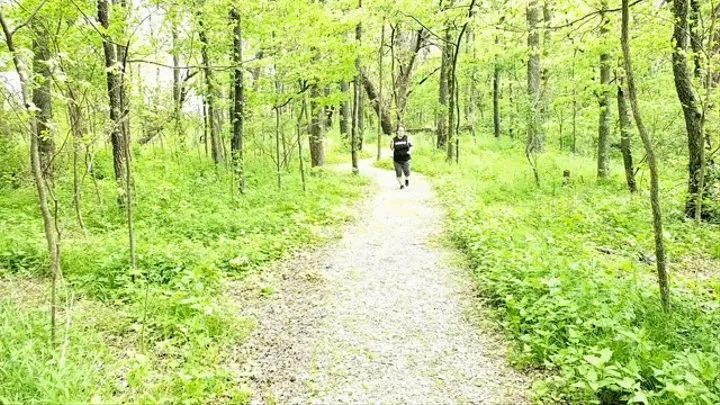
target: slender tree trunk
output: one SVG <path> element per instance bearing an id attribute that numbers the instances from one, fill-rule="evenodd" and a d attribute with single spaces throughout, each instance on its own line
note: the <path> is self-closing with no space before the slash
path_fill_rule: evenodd
<path id="1" fill-rule="evenodd" d="M 117 68 L 118 61 L 116 48 L 110 37 L 106 34 L 103 38 L 103 49 L 104 49 L 108 96 L 110 107 L 110 118 L 113 124 L 111 131 L 111 140 L 113 155 L 113 163 L 115 178 L 118 185 L 118 190 L 124 190 L 123 183 L 125 176 L 125 145 L 127 141 L 124 131 L 123 123 L 122 84 L 120 75 Z M 107 30 L 109 27 L 109 17 L 108 4 L 107 0 L 98 0 L 98 18 L 101 26 Z M 118 192 L 118 203 L 120 207 L 124 206 L 126 197 L 123 192 Z"/>
<path id="2" fill-rule="evenodd" d="M 438 95 L 439 111 L 437 115 L 436 128 L 437 148 L 446 148 L 448 135 L 448 123 L 449 117 L 448 102 L 449 82 L 452 47 L 450 33 L 450 28 L 446 26 L 444 39 L 442 47 L 442 53 L 439 84 Z"/>
<path id="3" fill-rule="evenodd" d="M 361 91 L 359 92 L 358 99 L 358 138 L 356 142 L 357 147 L 358 151 L 362 151 L 364 146 L 364 141 L 365 127 L 366 125 L 365 120 L 366 116 L 365 111 L 365 98 L 362 91 L 362 84 L 360 83 L 358 87 Z"/>
<path id="4" fill-rule="evenodd" d="M 530 153 L 542 153 L 544 146 L 544 141 L 542 131 L 542 123 L 541 114 L 542 114 L 540 85 L 541 81 L 540 68 L 540 36 L 538 28 L 540 11 L 539 9 L 538 0 L 530 0 L 527 10 L 528 36 L 528 45 L 529 51 L 527 81 L 529 109 L 527 118 L 528 136 L 526 149 Z"/>
<path id="5" fill-rule="evenodd" d="M 297 142 L 298 148 L 299 166 L 301 178 L 303 192 L 307 191 L 306 179 L 305 168 L 305 164 L 303 154 L 301 130 L 301 123 L 304 116 L 307 117 L 307 106 L 306 95 L 304 95 L 302 104 L 302 108 L 297 121 Z M 305 123 L 306 129 L 309 125 L 309 121 Z"/>
<path id="6" fill-rule="evenodd" d="M 282 188 L 281 179 L 280 140 L 280 107 L 274 107 L 276 120 L 275 125 L 275 140 L 276 146 L 275 150 L 276 154 L 275 158 L 276 162 L 276 171 L 278 191 Z"/>
<path id="7" fill-rule="evenodd" d="M 527 118 L 527 137 L 525 154 L 533 173 L 536 185 L 540 188 L 540 183 L 539 174 L 537 166 L 537 155 L 543 151 L 544 143 L 542 131 L 542 119 L 543 111 L 540 87 L 541 82 L 540 61 L 540 35 L 538 29 L 540 8 L 537 0 L 530 0 L 527 10 L 528 38 L 528 46 L 529 50 L 527 78 L 528 83 L 527 87 L 529 108 Z"/>
<path id="8" fill-rule="evenodd" d="M 691 81 L 686 58 L 688 31 L 688 0 L 673 0 L 673 10 L 675 18 L 673 37 L 674 45 L 673 58 L 673 69 L 675 85 L 679 100 L 681 104 L 686 126 L 689 159 L 688 170 L 688 193 L 685 212 L 687 217 L 695 218 L 696 201 L 699 191 L 699 175 L 702 169 L 702 162 L 704 158 L 704 140 L 702 128 L 702 111 L 698 108 Z"/>
<path id="9" fill-rule="evenodd" d="M 52 82 L 49 62 L 51 59 L 51 53 L 49 45 L 49 33 L 43 28 L 42 24 L 33 24 L 34 35 L 33 40 L 33 68 L 35 75 L 35 85 L 33 86 L 32 95 L 33 102 L 38 109 L 36 114 L 37 126 L 37 134 L 39 149 L 41 166 L 45 178 L 52 181 L 54 177 L 53 161 L 55 153 L 55 146 L 52 126 Z"/>
<path id="10" fill-rule="evenodd" d="M 73 160 L 73 205 L 78 223 L 81 229 L 85 228 L 82 215 L 81 202 L 81 183 L 78 169 L 79 165 L 80 156 L 82 152 L 83 140 L 86 131 L 82 113 L 82 109 L 73 89 L 70 86 L 67 90 L 68 104 L 67 102 L 68 113 L 72 134 Z"/>
<path id="11" fill-rule="evenodd" d="M 222 148 L 219 123 L 217 117 L 218 113 L 216 109 L 216 92 L 212 69 L 210 65 L 210 61 L 208 49 L 208 42 L 203 22 L 200 18 L 199 23 L 199 31 L 198 35 L 201 43 L 201 53 L 204 69 L 206 86 L 205 93 L 205 98 L 207 106 L 207 119 L 208 123 L 211 149 L 213 161 L 217 164 L 222 163 Z"/>
<path id="12" fill-rule="evenodd" d="M 576 71 L 576 62 L 578 50 L 574 46 L 573 52 L 573 56 L 571 72 L 572 82 L 572 125 L 572 143 L 571 148 L 573 154 L 577 153 L 577 121 L 578 109 L 577 94 Z"/>
<path id="13" fill-rule="evenodd" d="M 233 87 L 233 103 L 232 114 L 233 134 L 231 144 L 231 153 L 233 166 L 238 182 L 237 186 L 240 193 L 244 193 L 245 189 L 244 157 L 243 154 L 244 132 L 244 83 L 243 68 L 239 66 L 242 60 L 242 19 L 238 10 L 234 8 L 231 11 L 231 16 L 235 23 L 234 30 L 233 53 L 233 61 L 237 66 L 234 71 Z"/>
<path id="14" fill-rule="evenodd" d="M 631 148 L 631 137 L 632 125 L 625 96 L 620 78 L 618 78 L 617 94 L 618 112 L 621 137 L 620 146 L 623 158 L 624 167 L 627 185 L 630 192 L 634 194 L 637 190 L 635 178 L 635 172 Z"/>
<path id="15" fill-rule="evenodd" d="M 173 104 L 174 108 L 173 112 L 173 116 L 175 123 L 175 132 L 182 142 L 184 131 L 182 120 L 183 88 L 183 84 L 180 77 L 180 63 L 178 37 L 177 26 L 174 21 L 171 28 L 172 29 L 173 63 Z"/>
<path id="16" fill-rule="evenodd" d="M 340 124 L 339 122 L 341 136 L 345 139 L 349 139 L 350 129 L 351 125 L 351 121 L 352 113 L 351 115 L 352 105 L 349 98 L 349 87 L 348 83 L 343 81 L 340 85 L 341 90 L 345 97 L 340 106 Z"/>
<path id="17" fill-rule="evenodd" d="M 119 80 L 119 87 L 120 113 L 121 111 L 120 119 L 121 127 L 125 142 L 128 146 L 131 141 L 130 134 L 130 123 L 129 119 L 130 107 L 127 88 L 127 46 L 122 44 L 116 44 L 117 56 L 117 61 Z M 127 4 L 126 0 L 113 0 L 112 3 L 117 6 L 127 10 Z M 122 21 L 124 32 L 126 21 Z"/>
<path id="18" fill-rule="evenodd" d="M 202 112 L 203 116 L 203 141 L 204 145 L 205 155 L 207 158 L 209 155 L 209 125 L 210 127 L 208 113 L 207 99 L 203 97 L 203 108 Z"/>
<path id="19" fill-rule="evenodd" d="M 622 0 L 622 18 L 621 41 L 624 58 L 624 63 L 628 88 L 628 94 L 630 101 L 633 115 L 647 154 L 647 160 L 650 172 L 651 190 L 651 203 L 652 207 L 658 281 L 662 305 L 665 310 L 669 310 L 669 290 L 666 266 L 666 257 L 663 236 L 662 214 L 659 199 L 659 183 L 656 159 L 651 139 L 642 119 L 637 98 L 629 44 L 629 0 Z M 678 2 L 683 0 L 674 0 Z"/>
<path id="20" fill-rule="evenodd" d="M 361 116 L 361 81 L 360 77 L 362 69 L 361 68 L 361 62 L 359 54 L 358 55 L 355 62 L 356 73 L 353 86 L 354 93 L 353 110 L 352 130 L 351 141 L 351 149 L 352 169 L 355 174 L 359 173 L 358 152 L 358 142 L 362 142 L 360 122 Z M 355 34 L 356 46 L 359 48 L 361 44 L 362 34 L 362 24 L 358 23 L 356 27 L 356 36 Z M 362 0 L 358 0 L 358 8 L 362 8 Z"/>
<path id="21" fill-rule="evenodd" d="M 501 134 L 500 97 L 500 68 L 499 61 L 495 60 L 494 66 L 493 77 L 493 117 L 494 137 L 499 138 Z M 499 48 L 500 42 L 500 37 L 496 33 L 495 41 L 496 47 Z M 496 59 L 499 57 L 496 55 Z"/>
<path id="22" fill-rule="evenodd" d="M 609 145 L 610 131 L 610 117 L 609 86 L 611 77 L 610 72 L 610 56 L 607 52 L 603 51 L 600 56 L 600 76 L 599 113 L 598 138 L 597 173 L 598 180 L 606 179 L 609 175 L 609 157 L 610 149 Z M 607 0 L 602 0 L 600 18 L 601 18 L 600 37 L 601 42 L 608 34 L 610 22 L 606 14 L 607 6 Z"/>
<path id="23" fill-rule="evenodd" d="M 468 27 L 470 17 L 473 15 L 473 11 L 476 0 L 472 0 L 468 8 L 468 20 L 461 29 L 456 42 L 452 48 L 452 56 L 449 74 L 449 91 L 450 101 L 449 105 L 448 146 L 447 161 L 459 163 L 459 124 L 460 120 L 459 97 L 459 92 L 457 76 L 457 72 L 458 58 L 463 37 Z"/>
<path id="24" fill-rule="evenodd" d="M 60 261 L 60 237 L 59 228 L 57 224 L 58 203 L 55 199 L 55 216 L 51 214 L 48 205 L 47 187 L 51 184 L 44 178 L 40 158 L 38 122 L 36 116 L 36 109 L 33 103 L 30 88 L 30 79 L 20 55 L 14 45 L 14 33 L 8 25 L 0 8 L 0 24 L 5 37 L 6 45 L 12 56 L 13 63 L 20 81 L 22 101 L 26 111 L 30 135 L 30 149 L 31 169 L 34 181 L 38 194 L 38 202 L 43 222 L 50 262 L 50 268 L 52 277 L 50 317 L 51 321 L 51 345 L 56 346 L 56 297 L 57 283 L 62 277 Z M 52 196 L 52 189 L 49 190 Z"/>
<path id="25" fill-rule="evenodd" d="M 381 41 L 378 53 L 379 77 L 379 94 L 377 102 L 378 106 L 382 106 L 383 102 L 383 82 L 384 80 L 383 69 L 385 37 L 385 16 L 383 16 L 381 32 Z M 382 156 L 382 136 L 383 132 L 382 128 L 383 116 L 383 108 L 377 108 L 378 118 L 378 127 L 377 150 L 377 160 L 380 160 Z"/>
<path id="26" fill-rule="evenodd" d="M 311 119 L 309 129 L 310 135 L 309 140 L 310 144 L 311 164 L 312 167 L 324 166 L 324 149 L 322 129 L 322 118 L 323 112 L 316 100 L 320 95 L 320 94 L 317 84 L 312 84 L 310 90 L 311 101 L 310 105 L 311 115 Z"/>
<path id="27" fill-rule="evenodd" d="M 689 29 L 691 48 L 693 52 L 694 72 L 696 79 L 701 79 L 702 73 L 702 68 L 703 36 L 701 24 L 701 19 L 702 17 L 700 7 L 700 0 L 690 0 Z"/>

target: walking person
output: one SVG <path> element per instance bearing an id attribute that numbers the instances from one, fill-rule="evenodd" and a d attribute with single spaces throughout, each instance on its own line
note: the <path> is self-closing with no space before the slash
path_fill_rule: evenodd
<path id="1" fill-rule="evenodd" d="M 391 140 L 390 147 L 393 152 L 394 170 L 395 168 L 396 177 L 401 190 L 406 187 L 409 187 L 410 167 L 410 162 L 411 158 L 410 153 L 412 145 L 407 135 L 405 135 L 405 129 L 403 126 L 399 126 L 395 137 Z"/>

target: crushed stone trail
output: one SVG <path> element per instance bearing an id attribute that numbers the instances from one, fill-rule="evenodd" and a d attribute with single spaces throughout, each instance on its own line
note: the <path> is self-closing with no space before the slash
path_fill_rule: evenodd
<path id="1" fill-rule="evenodd" d="M 254 391 L 253 403 L 304 404 L 515 404 L 529 403 L 529 378 L 508 366 L 504 358 L 503 343 L 498 336 L 479 327 L 472 305 L 471 286 L 464 273 L 450 264 L 453 253 L 436 242 L 443 225 L 442 210 L 430 185 L 421 176 L 413 175 L 410 189 L 399 190 L 392 172 L 372 167 L 371 162 L 362 161 L 361 172 L 372 179 L 374 192 L 359 206 L 358 220 L 345 227 L 342 238 L 315 251 L 303 252 L 262 275 L 276 292 L 261 300 L 248 298 L 237 290 L 243 314 L 256 318 L 257 326 L 249 340 L 235 350 L 243 379 Z"/>

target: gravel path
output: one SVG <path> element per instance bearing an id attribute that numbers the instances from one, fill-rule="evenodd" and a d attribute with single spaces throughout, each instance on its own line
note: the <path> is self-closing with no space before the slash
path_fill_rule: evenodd
<path id="1" fill-rule="evenodd" d="M 238 349 L 243 378 L 255 391 L 254 403 L 304 404 L 454 404 L 520 404 L 529 402 L 529 379 L 508 367 L 503 357 L 503 344 L 497 335 L 483 331 L 473 313 L 469 283 L 462 272 L 450 265 L 452 253 L 434 241 L 442 231 L 442 212 L 428 183 L 420 176 L 413 176 L 410 189 L 399 190 L 391 172 L 371 167 L 370 162 L 363 162 L 361 172 L 374 180 L 373 194 L 359 206 L 359 219 L 344 230 L 342 239 L 313 252 L 305 252 L 265 273 L 269 280 L 254 280 L 272 286 L 276 291 L 264 300 L 251 299 L 243 291 L 235 291 L 244 304 L 244 314 L 255 317 L 259 323 L 249 341 Z M 257 285 L 245 291 L 258 291 Z"/>

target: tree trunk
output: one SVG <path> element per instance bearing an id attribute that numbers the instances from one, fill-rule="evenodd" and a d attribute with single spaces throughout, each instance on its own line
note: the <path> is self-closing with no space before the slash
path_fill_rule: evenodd
<path id="1" fill-rule="evenodd" d="M 659 183 L 656 159 L 653 146 L 648 132 L 641 117 L 636 91 L 630 52 L 629 35 L 629 0 L 622 0 L 622 18 L 621 41 L 624 58 L 624 66 L 626 73 L 629 97 L 633 115 L 647 154 L 647 159 L 650 172 L 651 190 L 651 201 L 655 241 L 656 259 L 659 287 L 662 305 L 665 310 L 669 310 L 669 291 L 663 235 L 662 215 L 659 200 Z M 674 0 L 679 3 L 684 0 Z"/>
<path id="2" fill-rule="evenodd" d="M 182 122 L 183 87 L 184 87 L 180 77 L 180 64 L 177 26 L 175 22 L 172 22 L 172 26 L 173 66 L 174 67 L 173 72 L 173 116 L 175 123 L 175 130 L 178 137 L 183 137 L 184 133 Z"/>
<path id="3" fill-rule="evenodd" d="M 83 147 L 83 139 L 87 131 L 83 120 L 82 109 L 72 88 L 68 87 L 67 92 L 68 102 L 67 104 L 72 134 L 73 160 L 73 204 L 78 222 L 81 229 L 85 228 L 82 216 L 81 201 L 81 195 L 80 178 L 78 170 L 80 157 Z"/>
<path id="4" fill-rule="evenodd" d="M 501 134 L 500 97 L 500 66 L 498 61 L 496 60 L 494 64 L 493 75 L 493 117 L 494 137 L 499 138 Z M 496 48 L 497 46 L 499 49 L 500 41 L 499 35 L 496 35 L 495 40 Z"/>
<path id="5" fill-rule="evenodd" d="M 276 146 L 275 150 L 276 154 L 275 158 L 277 182 L 278 190 L 282 189 L 281 178 L 281 171 L 280 148 L 280 110 L 279 106 L 274 108 L 275 114 L 275 140 Z"/>
<path id="6" fill-rule="evenodd" d="M 303 192 L 307 191 L 306 177 L 305 170 L 305 163 L 303 155 L 302 138 L 301 133 L 301 124 L 303 117 L 307 118 L 307 95 L 304 93 L 301 110 L 297 120 L 297 142 L 298 148 L 299 166 L 301 178 Z M 307 128 L 309 124 L 306 119 L 305 127 Z"/>
<path id="7" fill-rule="evenodd" d="M 390 37 L 392 57 L 393 76 L 394 86 L 393 85 L 397 125 L 401 123 L 405 107 L 407 103 L 408 88 L 419 52 L 425 42 L 424 29 L 413 32 L 408 35 L 401 34 L 398 29 L 392 29 L 395 34 Z M 369 100 L 377 115 L 382 118 L 382 125 L 384 133 L 388 135 L 394 133 L 394 128 L 388 107 L 378 103 L 378 95 L 376 90 L 367 73 L 363 71 L 361 79 Z M 403 51 L 401 55 L 406 57 L 397 56 L 398 64 L 398 70 L 396 75 L 394 67 L 396 61 L 395 48 L 398 44 Z M 382 109 L 382 113 L 378 112 Z"/>
<path id="8" fill-rule="evenodd" d="M 349 87 L 348 83 L 343 81 L 340 85 L 341 90 L 345 97 L 340 106 L 340 118 L 339 122 L 340 132 L 341 136 L 345 139 L 348 139 L 349 137 L 351 122 L 351 103 L 349 97 Z"/>
<path id="9" fill-rule="evenodd" d="M 699 176 L 701 171 L 704 152 L 704 142 L 701 123 L 702 119 L 702 113 L 698 107 L 693 90 L 686 59 L 688 22 L 688 0 L 673 0 L 673 10 L 675 18 L 673 37 L 674 42 L 673 61 L 673 69 L 675 86 L 682 108 L 686 126 L 689 159 L 688 170 L 688 192 L 685 213 L 688 218 L 695 218 L 696 199 L 699 192 Z"/>
<path id="10" fill-rule="evenodd" d="M 212 68 L 211 70 L 208 48 L 208 42 L 203 23 L 201 19 L 199 21 L 199 30 L 198 34 L 201 44 L 201 48 L 202 62 L 204 66 L 205 80 L 206 82 L 205 97 L 207 105 L 207 115 L 210 139 L 210 143 L 213 161 L 217 164 L 222 163 L 222 149 L 219 124 L 218 120 L 215 101 L 216 101 L 216 92 Z"/>
<path id="11" fill-rule="evenodd" d="M 354 95 L 353 106 L 352 135 L 351 133 L 351 151 L 352 169 L 355 174 L 359 173 L 358 154 L 358 143 L 362 141 L 360 131 L 361 133 L 361 112 L 362 108 L 360 75 L 361 75 L 361 62 L 359 54 L 356 58 L 355 63 L 356 73 L 353 86 Z M 356 36 L 355 34 L 356 46 L 359 48 L 361 44 L 362 32 L 362 24 L 358 23 L 356 27 Z M 362 0 L 358 0 L 358 8 L 362 8 Z"/>
<path id="12" fill-rule="evenodd" d="M 577 153 L 577 122 L 578 108 L 577 95 L 576 70 L 576 62 L 578 50 L 573 44 L 574 47 L 573 52 L 573 57 L 571 70 L 572 86 L 572 131 L 571 148 L 573 154 Z"/>
<path id="13" fill-rule="evenodd" d="M 361 90 L 358 96 L 358 138 L 356 142 L 358 151 L 362 151 L 364 146 L 365 122 L 365 103 L 364 105 L 365 98 L 362 91 L 362 83 L 357 86 Z"/>
<path id="14" fill-rule="evenodd" d="M 528 84 L 527 88 L 528 94 L 529 109 L 527 119 L 527 151 L 530 153 L 542 153 L 544 146 L 544 141 L 542 131 L 542 124 L 541 113 L 542 115 L 540 84 L 541 83 L 540 70 L 540 35 L 538 30 L 539 18 L 539 9 L 538 0 L 531 0 L 527 8 L 528 38 L 528 46 L 529 50 L 527 80 Z"/>
<path id="15" fill-rule="evenodd" d="M 703 36 L 701 24 L 701 19 L 700 0 L 690 0 L 689 29 L 691 48 L 693 52 L 694 72 L 696 79 L 701 79 L 702 73 L 702 68 Z"/>
<path id="16" fill-rule="evenodd" d="M 385 15 L 383 18 L 381 32 L 381 41 L 378 53 L 379 77 L 379 88 L 378 105 L 382 105 L 383 101 L 383 82 L 384 78 L 383 71 L 383 64 L 384 60 L 383 56 L 385 41 Z M 377 112 L 379 117 L 378 119 L 377 160 L 380 160 L 382 156 L 382 133 L 383 109 L 378 107 Z"/>
<path id="17" fill-rule="evenodd" d="M 458 35 L 457 40 L 452 49 L 451 60 L 449 74 L 449 94 L 450 98 L 449 102 L 448 139 L 448 146 L 447 161 L 459 163 L 459 123 L 460 119 L 459 98 L 459 92 L 457 76 L 457 67 L 460 50 L 460 46 L 464 35 L 467 30 L 470 18 L 473 14 L 473 10 L 476 0 L 471 0 L 468 10 L 468 19 L 463 26 Z"/>
<path id="18" fill-rule="evenodd" d="M 607 52 L 603 51 L 600 56 L 600 80 L 599 109 L 598 142 L 597 169 L 597 174 L 598 180 L 606 179 L 609 175 L 609 161 L 610 115 L 609 89 L 610 79 L 610 56 Z M 602 0 L 600 18 L 601 18 L 600 37 L 601 42 L 607 36 L 610 22 L 606 15 L 607 4 L 607 0 Z"/>
<path id="19" fill-rule="evenodd" d="M 365 89 L 371 104 L 377 115 L 378 115 L 381 122 L 382 131 L 387 135 L 391 135 L 393 132 L 394 126 L 392 122 L 392 118 L 389 110 L 385 102 L 379 102 L 380 98 L 373 84 L 370 80 L 364 69 L 361 73 L 362 84 Z"/>
<path id="20" fill-rule="evenodd" d="M 49 63 L 51 59 L 51 53 L 49 45 L 49 34 L 46 29 L 42 28 L 42 24 L 34 24 L 33 51 L 34 55 L 33 60 L 33 68 L 35 75 L 35 83 L 32 96 L 34 105 L 38 109 L 36 114 L 37 132 L 40 160 L 42 170 L 45 178 L 52 180 L 54 176 L 53 162 L 55 151 L 55 146 L 52 128 L 52 101 L 51 97 L 52 85 L 52 81 Z"/>
<path id="21" fill-rule="evenodd" d="M 110 118 L 113 124 L 111 131 L 111 140 L 113 156 L 113 163 L 115 178 L 118 185 L 118 204 L 122 207 L 125 203 L 125 197 L 122 186 L 125 176 L 125 168 L 126 164 L 125 155 L 125 145 L 127 141 L 125 137 L 123 122 L 122 85 L 121 78 L 117 70 L 117 50 L 111 38 L 106 35 L 103 38 L 103 47 L 104 51 L 108 93 L 110 112 Z M 107 0 L 98 0 L 98 19 L 103 28 L 109 29 L 109 17 L 108 4 Z"/>
<path id="22" fill-rule="evenodd" d="M 311 100 L 310 107 L 311 119 L 309 131 L 310 133 L 309 141 L 310 145 L 311 163 L 312 167 L 324 166 L 324 149 L 322 128 L 323 114 L 323 110 L 318 104 L 316 100 L 320 95 L 319 89 L 317 84 L 312 84 L 310 90 Z"/>
<path id="23" fill-rule="evenodd" d="M 232 117 L 233 133 L 231 144 L 231 153 L 234 170 L 237 177 L 239 193 L 244 193 L 245 189 L 244 159 L 243 152 L 243 146 L 244 136 L 243 132 L 244 116 L 244 85 L 243 68 L 239 65 L 242 61 L 242 19 L 238 10 L 234 8 L 231 11 L 231 17 L 235 22 L 233 48 L 233 62 L 236 66 L 234 73 L 234 80 Z"/>
<path id="24" fill-rule="evenodd" d="M 448 134 L 448 103 L 449 77 L 452 49 L 450 34 L 450 28 L 446 26 L 444 39 L 442 47 L 442 55 L 440 73 L 438 96 L 439 110 L 436 121 L 436 129 L 437 147 L 442 148 L 446 147 Z"/>
<path id="25" fill-rule="evenodd" d="M 51 320 L 51 345 L 56 345 L 56 297 L 57 283 L 62 277 L 60 261 L 60 235 L 57 221 L 58 203 L 55 199 L 55 216 L 51 214 L 48 205 L 46 185 L 41 166 L 38 133 L 38 126 L 29 87 L 30 81 L 28 74 L 25 70 L 25 65 L 15 47 L 13 33 L 8 25 L 0 8 L 0 24 L 5 37 L 7 47 L 11 54 L 14 65 L 20 81 L 22 101 L 28 116 L 28 121 L 30 140 L 30 149 L 31 169 L 34 181 L 38 194 L 38 202 L 43 222 L 50 262 L 50 268 L 52 277 L 51 306 L 50 314 Z"/>
<path id="26" fill-rule="evenodd" d="M 617 93 L 618 112 L 621 137 L 620 146 L 623 158 L 624 167 L 627 185 L 630 192 L 634 194 L 637 190 L 635 178 L 635 172 L 631 148 L 631 134 L 632 124 L 630 120 L 629 112 L 621 82 L 618 82 Z"/>

